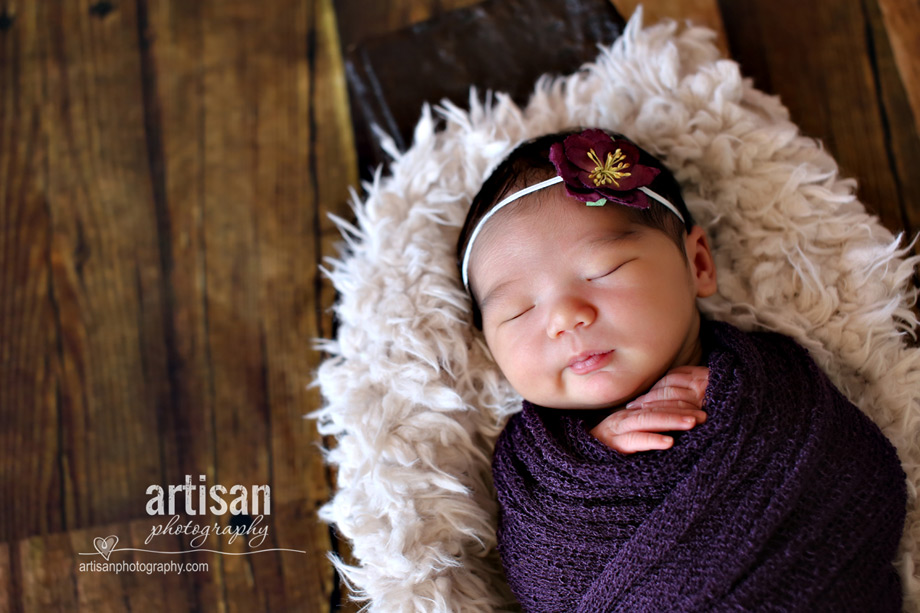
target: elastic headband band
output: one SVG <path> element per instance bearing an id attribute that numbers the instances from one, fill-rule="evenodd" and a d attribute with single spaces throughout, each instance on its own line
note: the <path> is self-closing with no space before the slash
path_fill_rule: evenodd
<path id="1" fill-rule="evenodd" d="M 461 268 L 463 284 L 469 292 L 468 267 L 473 245 L 480 232 L 488 220 L 501 209 L 522 197 L 555 184 L 563 182 L 563 177 L 557 176 L 513 193 L 494 206 L 476 225 L 467 244 L 463 259 Z M 660 203 L 676 215 L 682 222 L 686 223 L 683 216 L 672 203 L 662 196 L 644 186 L 637 189 Z"/>

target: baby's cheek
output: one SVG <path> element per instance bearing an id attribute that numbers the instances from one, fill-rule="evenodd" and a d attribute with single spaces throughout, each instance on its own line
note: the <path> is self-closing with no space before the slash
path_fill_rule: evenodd
<path id="1" fill-rule="evenodd" d="M 523 334 L 512 334 L 515 330 L 504 330 L 498 334 L 486 335 L 486 339 L 495 362 L 513 388 L 522 396 L 532 402 L 539 404 L 539 399 L 546 399 L 548 393 L 552 394 L 554 388 L 556 375 L 548 365 L 543 348 L 538 341 Z"/>
<path id="2" fill-rule="evenodd" d="M 508 381 L 517 392 L 526 398 L 532 397 L 533 393 L 531 377 L 528 376 L 527 370 L 518 366 L 511 365 L 503 367 L 500 365 L 503 373 Z"/>
<path id="3" fill-rule="evenodd" d="M 505 377 L 517 393 L 526 399 L 537 404 L 545 401 L 547 383 L 546 376 L 538 376 L 539 369 L 536 364 L 517 361 L 513 361 L 505 364 L 499 363 L 499 367 Z"/>

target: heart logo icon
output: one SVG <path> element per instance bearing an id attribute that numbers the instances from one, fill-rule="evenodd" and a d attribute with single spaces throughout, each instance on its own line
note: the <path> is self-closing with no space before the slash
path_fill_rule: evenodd
<path id="1" fill-rule="evenodd" d="M 113 552 L 118 541 L 118 537 L 114 535 L 111 535 L 104 538 L 98 537 L 94 538 L 94 545 L 96 550 L 103 556 L 106 561 L 108 561 L 111 554 Z"/>

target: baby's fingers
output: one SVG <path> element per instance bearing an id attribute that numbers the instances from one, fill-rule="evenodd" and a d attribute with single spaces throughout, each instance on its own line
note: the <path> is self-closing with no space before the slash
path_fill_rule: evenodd
<path id="1" fill-rule="evenodd" d="M 691 405 L 695 408 L 699 408 L 703 405 L 704 393 L 696 390 L 680 387 L 667 387 L 650 390 L 648 393 L 638 397 L 626 405 L 627 410 L 646 406 L 650 406 L 657 403 L 674 403 L 681 404 L 685 403 Z"/>
<path id="2" fill-rule="evenodd" d="M 706 421 L 706 413 L 697 409 L 678 409 L 670 406 L 666 407 L 621 410 L 612 414 L 595 426 L 589 433 L 607 446 L 624 453 L 658 449 L 668 449 L 673 443 L 673 438 L 657 433 L 689 430 Z"/>
<path id="3" fill-rule="evenodd" d="M 700 408 L 700 404 L 695 398 L 688 401 L 679 400 L 643 401 L 641 404 L 626 410 L 642 410 L 672 413 L 695 417 L 698 424 L 706 421 L 707 415 L 705 411 Z"/>
<path id="4" fill-rule="evenodd" d="M 688 430 L 692 428 L 698 423 L 697 416 L 679 411 L 660 411 L 645 409 L 620 411 L 606 418 L 591 430 L 591 434 L 597 437 L 601 433 L 606 433 L 611 437 L 636 432 L 662 432 L 678 430 Z"/>
<path id="5" fill-rule="evenodd" d="M 673 444 L 673 438 L 669 436 L 646 432 L 632 432 L 627 434 L 612 436 L 603 435 L 595 437 L 603 443 L 614 450 L 624 454 L 629 454 L 644 451 L 669 449 Z"/>
<path id="6" fill-rule="evenodd" d="M 698 408 L 702 406 L 708 381 L 708 368 L 702 367 L 683 367 L 673 370 L 660 380 L 645 394 L 635 399 L 625 406 L 632 408 L 646 406 L 650 403 L 665 401 L 676 401 L 689 403 Z"/>
<path id="7" fill-rule="evenodd" d="M 689 374 L 695 377 L 707 378 L 709 371 L 708 367 L 695 365 L 687 365 L 683 366 L 679 366 L 671 369 L 665 374 Z"/>
<path id="8" fill-rule="evenodd" d="M 708 383 L 709 369 L 706 367 L 694 366 L 686 366 L 673 369 L 652 386 L 652 390 L 663 388 L 673 387 L 693 389 L 703 393 Z"/>

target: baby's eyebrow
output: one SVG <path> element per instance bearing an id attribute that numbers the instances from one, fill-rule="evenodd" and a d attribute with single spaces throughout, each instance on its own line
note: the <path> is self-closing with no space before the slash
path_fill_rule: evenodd
<path id="1" fill-rule="evenodd" d="M 614 244 L 637 238 L 639 234 L 636 230 L 626 230 L 622 231 L 607 232 L 596 238 L 587 242 L 586 245 L 589 248 Z"/>
<path id="2" fill-rule="evenodd" d="M 480 311 L 483 311 L 488 303 L 493 301 L 497 298 L 501 298 L 502 295 L 508 293 L 508 290 L 514 281 L 512 280 L 508 280 L 498 284 L 498 285 L 488 291 L 479 302 Z"/>

